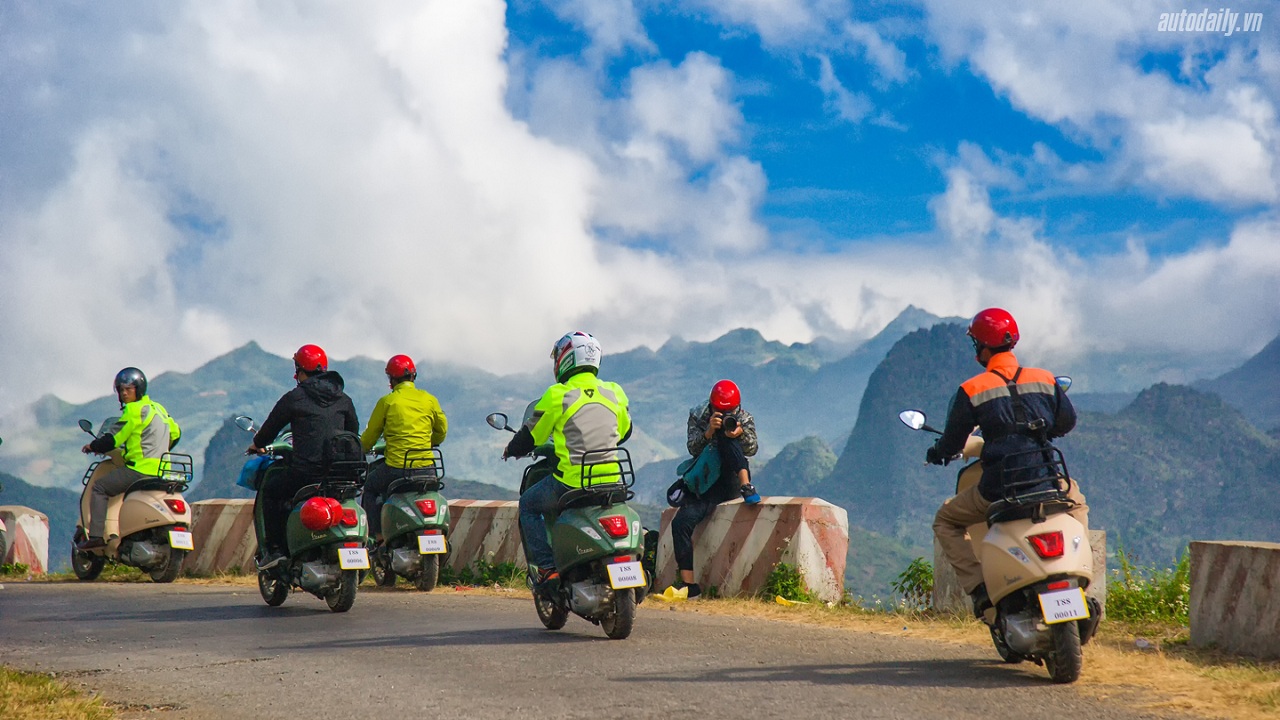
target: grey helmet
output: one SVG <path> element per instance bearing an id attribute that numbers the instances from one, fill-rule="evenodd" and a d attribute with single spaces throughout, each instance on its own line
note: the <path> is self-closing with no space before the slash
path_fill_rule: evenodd
<path id="1" fill-rule="evenodd" d="M 147 394 L 147 379 L 144 373 L 139 369 L 135 367 L 126 367 L 118 372 L 115 377 L 113 385 L 113 389 L 118 393 L 121 387 L 126 386 L 133 386 L 139 399 Z"/>

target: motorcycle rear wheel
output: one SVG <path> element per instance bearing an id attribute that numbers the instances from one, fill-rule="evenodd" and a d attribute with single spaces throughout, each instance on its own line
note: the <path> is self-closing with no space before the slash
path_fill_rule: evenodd
<path id="1" fill-rule="evenodd" d="M 549 630 L 559 630 L 567 623 L 568 609 L 534 591 L 534 598 L 535 608 L 542 624 Z"/>
<path id="2" fill-rule="evenodd" d="M 184 560 L 187 554 L 187 551 L 170 547 L 167 556 L 165 564 L 149 571 L 149 575 L 153 582 L 160 583 L 171 583 L 178 577 Z"/>
<path id="3" fill-rule="evenodd" d="M 259 570 L 258 575 L 258 583 L 261 596 L 268 605 L 274 607 L 281 605 L 287 599 L 290 589 L 288 585 L 267 570 Z"/>
<path id="4" fill-rule="evenodd" d="M 325 600 L 330 610 L 334 612 L 346 612 L 352 607 L 355 601 L 359 579 L 357 570 L 342 570 L 337 587 L 325 595 Z"/>
<path id="5" fill-rule="evenodd" d="M 440 568 L 439 560 L 440 556 L 436 554 L 421 555 L 420 570 L 415 579 L 415 585 L 417 589 L 424 592 L 428 592 L 432 590 L 436 587 L 439 576 Z"/>
<path id="6" fill-rule="evenodd" d="M 627 638 L 632 632 L 636 610 L 635 594 L 630 588 L 615 593 L 612 611 L 600 620 L 602 628 L 610 639 L 619 640 Z"/>
<path id="7" fill-rule="evenodd" d="M 1045 665 L 1053 683 L 1073 683 L 1079 678 L 1083 661 L 1077 622 L 1068 621 L 1054 624 L 1051 628 L 1053 650 L 1045 658 Z"/>

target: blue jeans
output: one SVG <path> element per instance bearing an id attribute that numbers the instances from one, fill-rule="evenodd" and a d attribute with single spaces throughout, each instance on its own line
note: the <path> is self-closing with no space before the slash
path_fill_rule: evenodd
<path id="1" fill-rule="evenodd" d="M 544 517 L 555 512 L 559 500 L 570 488 L 554 476 L 548 476 L 527 489 L 521 496 L 519 502 L 519 514 L 529 562 L 541 568 L 554 569 L 555 563 Z"/>

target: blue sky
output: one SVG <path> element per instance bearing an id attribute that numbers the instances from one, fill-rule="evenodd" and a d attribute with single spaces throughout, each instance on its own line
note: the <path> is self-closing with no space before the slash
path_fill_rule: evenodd
<path id="1" fill-rule="evenodd" d="M 570 327 L 591 330 L 611 352 L 679 336 L 704 340 L 745 325 L 782 341 L 867 338 L 909 304 L 953 316 L 1000 304 L 1019 315 L 1029 353 L 1068 360 L 1096 351 L 1130 351 L 1185 359 L 1187 379 L 1235 363 L 1279 334 L 1280 34 L 1269 16 L 1256 33 L 1161 33 L 1159 14 L 1184 8 L 1155 0 L 955 3 L 942 0 L 857 4 L 843 0 L 390 0 L 369 7 L 340 2 L 218 5 L 156 1 L 111 6 L 10 3 L 0 9 L 0 318 L 0 416 L 49 390 L 74 400 L 98 395 L 123 364 L 185 371 L 252 339 L 278 354 L 315 341 L 336 357 L 406 353 L 508 372 L 538 367 L 548 342 Z"/>

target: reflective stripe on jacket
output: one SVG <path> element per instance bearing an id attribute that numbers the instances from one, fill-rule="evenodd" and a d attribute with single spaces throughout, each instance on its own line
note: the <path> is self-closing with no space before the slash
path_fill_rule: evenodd
<path id="1" fill-rule="evenodd" d="M 555 474 L 560 481 L 574 488 L 583 486 L 582 470 L 583 452 L 616 447 L 629 435 L 631 428 L 627 396 L 618 384 L 600 380 L 591 372 L 582 372 L 548 388 L 525 423 L 537 445 L 553 441 L 558 462 Z M 593 469 L 591 478 L 586 481 L 587 485 L 619 481 L 617 463 L 608 463 Z M 611 458 L 593 455 L 586 460 L 592 463 Z"/>
<path id="2" fill-rule="evenodd" d="M 114 448 L 123 448 L 123 459 L 128 466 L 139 472 L 150 475 L 158 475 L 160 470 L 160 459 L 178 440 L 181 434 L 179 426 L 169 415 L 163 406 L 144 395 L 139 399 L 124 406 L 120 417 L 108 433 L 113 437 Z"/>
<path id="3" fill-rule="evenodd" d="M 405 466 L 406 453 L 410 451 L 425 451 L 443 442 L 447 433 L 447 419 L 437 399 L 429 393 L 419 389 L 410 381 L 402 381 L 396 385 L 392 391 L 378 400 L 369 419 L 369 423 L 361 437 L 362 448 L 368 453 L 381 435 L 387 439 L 384 454 L 388 467 L 401 468 Z M 432 464 L 424 461 L 431 456 L 424 453 L 420 456 L 415 452 L 412 459 L 414 466 Z"/>

